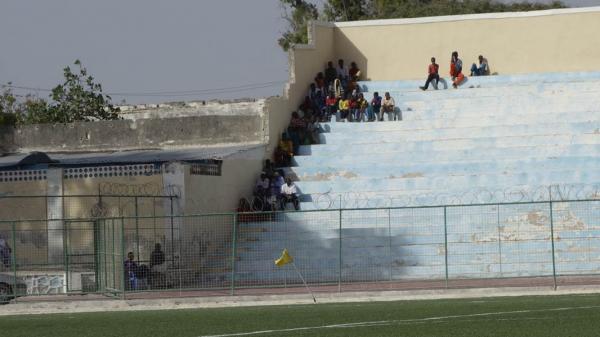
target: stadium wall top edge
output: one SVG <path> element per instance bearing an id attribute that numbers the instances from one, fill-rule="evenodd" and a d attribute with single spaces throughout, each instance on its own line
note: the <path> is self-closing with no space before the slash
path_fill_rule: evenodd
<path id="1" fill-rule="evenodd" d="M 315 24 L 319 26 L 343 28 L 373 26 L 390 25 L 400 25 L 421 24 L 445 22 L 451 22 L 475 20 L 496 19 L 519 18 L 540 17 L 547 16 L 571 14 L 594 13 L 600 12 L 600 5 L 593 7 L 565 8 L 560 9 L 540 10 L 535 11 L 513 12 L 473 14 L 440 16 L 412 18 L 390 19 L 370 20 L 333 22 L 315 21 Z"/>

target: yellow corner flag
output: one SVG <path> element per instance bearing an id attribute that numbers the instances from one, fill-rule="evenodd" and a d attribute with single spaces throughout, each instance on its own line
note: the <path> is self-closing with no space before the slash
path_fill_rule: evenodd
<path id="1" fill-rule="evenodd" d="M 284 249 L 280 258 L 276 260 L 275 261 L 275 265 L 279 267 L 281 267 L 289 263 L 293 262 L 293 260 L 292 256 L 290 256 L 287 250 L 288 249 Z"/>

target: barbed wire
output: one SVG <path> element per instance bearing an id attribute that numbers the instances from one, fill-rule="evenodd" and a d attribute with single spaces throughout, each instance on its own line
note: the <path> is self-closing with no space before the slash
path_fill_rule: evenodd
<path id="1" fill-rule="evenodd" d="M 511 187 L 503 189 L 492 189 L 480 188 L 458 193 L 430 193 L 414 195 L 381 193 L 361 192 L 331 193 L 331 191 L 309 195 L 315 209 L 364 208 L 411 207 L 445 205 L 456 205 L 521 202 L 533 202 L 600 199 L 600 184 L 558 184 L 556 185 L 546 185 L 529 188 L 517 187 Z"/>

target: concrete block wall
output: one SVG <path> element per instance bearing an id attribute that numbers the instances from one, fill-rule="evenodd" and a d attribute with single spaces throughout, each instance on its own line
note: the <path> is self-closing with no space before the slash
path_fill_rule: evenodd
<path id="1" fill-rule="evenodd" d="M 487 278 L 586 274 L 594 273 L 600 260 L 600 242 L 599 201 L 564 202 L 573 199 L 597 199 L 600 191 L 600 73 L 549 73 L 545 74 L 471 78 L 458 90 L 419 91 L 417 81 L 365 82 L 361 84 L 369 99 L 374 91 L 391 93 L 402 110 L 403 121 L 363 123 L 326 123 L 322 125 L 321 144 L 301 147 L 294 166 L 286 170 L 295 178 L 302 193 L 301 212 L 286 213 L 276 222 L 242 223 L 236 275 L 241 283 L 259 280 L 276 283 L 296 282 L 294 274 L 275 268 L 272 261 L 287 247 L 310 282 L 367 281 L 421 279 L 445 279 L 447 270 L 449 278 Z M 461 206 L 457 204 L 545 201 L 554 200 L 551 215 L 549 203 L 517 205 Z M 446 207 L 391 209 L 365 209 L 372 207 L 434 206 L 451 205 Z M 553 266 L 551 224 L 554 231 L 555 250 Z"/>

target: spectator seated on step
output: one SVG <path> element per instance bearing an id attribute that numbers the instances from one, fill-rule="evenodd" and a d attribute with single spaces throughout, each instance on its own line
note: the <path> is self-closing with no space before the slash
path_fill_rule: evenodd
<path id="1" fill-rule="evenodd" d="M 125 284 L 127 290 L 137 290 L 146 288 L 146 282 L 148 275 L 148 267 L 144 265 L 138 265 L 138 263 L 134 261 L 134 255 L 132 251 L 127 254 L 127 259 L 124 263 L 124 269 L 126 280 L 126 286 Z"/>
<path id="2" fill-rule="evenodd" d="M 320 143 L 319 138 L 319 133 L 320 127 L 319 120 L 317 116 L 313 116 L 307 126 L 307 137 L 311 143 L 307 145 L 318 144 Z"/>
<path id="3" fill-rule="evenodd" d="M 463 65 L 462 61 L 458 56 L 458 52 L 454 51 L 451 56 L 450 73 L 451 78 L 453 83 L 453 87 L 456 89 L 463 82 L 465 78 L 463 72 L 462 74 L 462 69 Z"/>
<path id="4" fill-rule="evenodd" d="M 428 76 L 424 86 L 420 87 L 420 89 L 424 90 L 424 91 L 428 89 L 430 82 L 433 86 L 436 91 L 438 88 L 438 83 L 440 79 L 438 71 L 439 71 L 439 66 L 440 65 L 436 64 L 436 60 L 433 56 L 431 59 L 431 63 L 428 68 Z"/>
<path id="5" fill-rule="evenodd" d="M 331 116 L 336 114 L 336 113 L 338 109 L 338 100 L 333 93 L 330 93 L 326 100 L 326 113 L 323 120 L 324 122 L 330 121 Z"/>
<path id="6" fill-rule="evenodd" d="M 263 165 L 263 169 L 262 172 L 264 172 L 270 180 L 274 177 L 275 169 L 275 168 L 270 159 L 266 159 Z"/>
<path id="7" fill-rule="evenodd" d="M 292 114 L 292 116 L 288 130 L 289 135 L 294 147 L 294 154 L 297 154 L 300 145 L 304 144 L 306 130 L 307 124 L 304 118 L 300 117 L 299 113 L 294 111 Z M 305 115 L 313 115 L 310 113 L 305 113 Z"/>
<path id="8" fill-rule="evenodd" d="M 293 149 L 293 144 L 286 133 L 282 133 L 281 139 L 280 140 L 278 146 L 275 151 L 274 157 L 275 167 L 286 167 L 290 166 L 292 158 L 294 154 Z"/>
<path id="9" fill-rule="evenodd" d="M 471 76 L 487 76 L 490 74 L 488 62 L 486 58 L 485 58 L 481 55 L 480 54 L 478 58 L 479 62 L 479 65 L 473 63 L 471 69 Z"/>
<path id="10" fill-rule="evenodd" d="M 255 197 L 262 198 L 262 199 L 267 198 L 270 194 L 270 181 L 265 172 L 262 172 L 259 178 L 257 179 L 253 193 Z"/>
<path id="11" fill-rule="evenodd" d="M 165 255 L 161 247 L 161 243 L 156 243 L 155 247 L 150 256 L 150 261 L 149 265 L 150 271 L 150 283 L 153 288 L 165 288 L 167 284 L 166 281 L 167 265 L 165 262 Z"/>
<path id="12" fill-rule="evenodd" d="M 334 80 L 337 78 L 337 71 L 335 67 L 333 66 L 333 62 L 330 60 L 327 64 L 324 75 L 325 79 L 325 84 L 327 88 L 329 93 L 333 92 L 332 88 Z"/>
<path id="13" fill-rule="evenodd" d="M 307 114 L 312 114 L 314 113 L 313 100 L 309 97 L 311 96 L 305 96 L 305 98 L 298 108 L 298 110 L 302 112 L 302 115 Z M 310 88 L 309 90 L 309 95 L 310 93 Z M 314 94 L 316 95 L 316 90 Z"/>
<path id="14" fill-rule="evenodd" d="M 317 93 L 315 97 L 313 102 L 315 114 L 313 116 L 320 118 L 322 118 L 326 115 L 326 111 L 325 98 L 322 93 L 322 91 L 317 91 Z"/>
<path id="15" fill-rule="evenodd" d="M 12 264 L 12 250 L 6 238 L 3 234 L 0 234 L 0 271 L 4 270 L 8 270 L 11 268 Z"/>
<path id="16" fill-rule="evenodd" d="M 364 97 L 363 93 L 359 93 L 356 102 L 354 121 L 358 122 L 362 122 L 366 114 L 368 106 L 368 102 Z"/>
<path id="17" fill-rule="evenodd" d="M 378 92 L 374 92 L 373 97 L 370 104 L 369 115 L 369 121 L 374 121 L 379 115 L 381 111 L 382 101 L 382 97 L 378 95 L 380 94 Z"/>
<path id="18" fill-rule="evenodd" d="M 285 184 L 285 180 L 284 175 L 285 177 L 283 170 L 278 170 L 280 171 L 275 171 L 273 178 L 271 181 L 271 195 L 276 197 L 278 201 L 279 200 L 280 200 L 281 191 L 281 187 Z"/>
<path id="19" fill-rule="evenodd" d="M 347 88 L 346 88 L 348 92 L 352 92 L 354 90 L 358 88 L 358 86 L 357 82 L 359 79 L 361 73 L 355 62 L 352 62 L 349 71 L 348 70 L 349 78 Z"/>
<path id="20" fill-rule="evenodd" d="M 285 210 L 288 203 L 293 203 L 295 210 L 299 210 L 299 206 L 298 193 L 296 185 L 292 181 L 289 177 L 285 179 L 285 184 L 281 188 L 281 197 L 280 201 L 282 210 Z"/>
<path id="21" fill-rule="evenodd" d="M 357 111 L 358 107 L 358 94 L 354 92 L 351 96 L 350 94 L 349 103 L 349 109 L 348 120 L 351 122 L 355 120 L 355 115 Z"/>
<path id="22" fill-rule="evenodd" d="M 350 107 L 350 100 L 347 94 L 341 99 L 339 100 L 338 107 L 338 113 L 337 120 L 340 121 L 347 119 L 349 117 Z"/>
<path id="23" fill-rule="evenodd" d="M 382 98 L 382 104 L 381 111 L 379 115 L 379 121 L 383 121 L 383 115 L 384 113 L 388 114 L 388 120 L 395 120 L 397 112 L 396 111 L 395 103 L 394 99 L 390 96 L 389 92 L 385 92 L 383 100 Z"/>
<path id="24" fill-rule="evenodd" d="M 327 91 L 327 87 L 325 78 L 323 72 L 318 72 L 314 80 L 316 85 L 316 89 L 321 92 L 324 97 Z"/>

